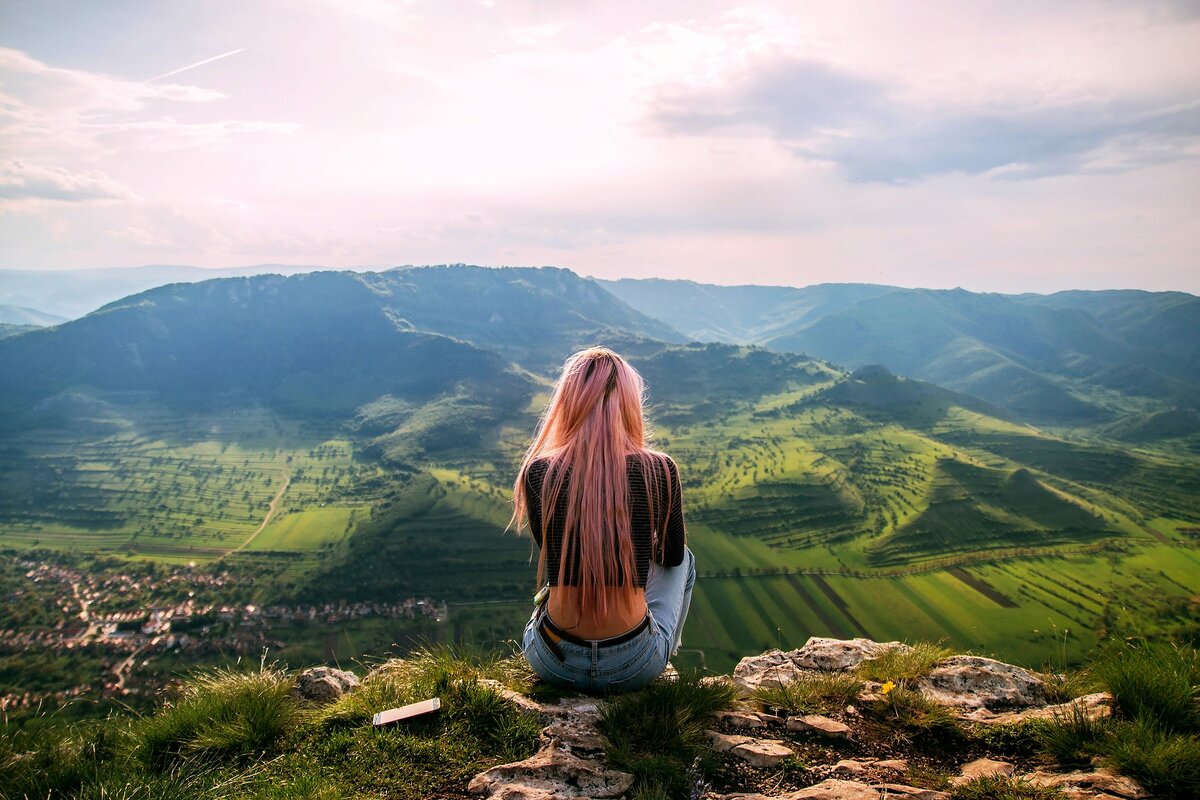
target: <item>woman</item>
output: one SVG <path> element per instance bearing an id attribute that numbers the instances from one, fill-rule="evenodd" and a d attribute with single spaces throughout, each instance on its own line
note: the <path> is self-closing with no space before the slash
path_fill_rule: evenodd
<path id="1" fill-rule="evenodd" d="M 515 481 L 513 525 L 527 524 L 539 548 L 537 584 L 548 583 L 523 635 L 523 652 L 533 670 L 546 682 L 586 691 L 623 691 L 641 688 L 660 675 L 678 649 L 695 578 L 694 559 L 686 544 L 681 487 L 676 466 L 670 456 L 647 448 L 643 412 L 644 383 L 638 373 L 612 350 L 596 346 L 569 357 Z"/>

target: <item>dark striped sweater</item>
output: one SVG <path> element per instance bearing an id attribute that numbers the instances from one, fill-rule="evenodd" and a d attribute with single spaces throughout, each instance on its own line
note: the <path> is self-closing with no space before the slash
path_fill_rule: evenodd
<path id="1" fill-rule="evenodd" d="M 631 533 L 637 570 L 636 586 L 645 587 L 651 558 L 666 567 L 677 566 L 683 562 L 686 533 L 682 504 L 682 492 L 677 468 L 673 460 L 667 456 L 663 470 L 652 470 L 650 485 L 658 512 L 657 531 L 652 525 L 646 495 L 647 482 L 638 457 L 630 455 L 626 460 L 630 502 Z M 548 465 L 546 459 L 536 459 L 529 465 L 524 486 L 532 535 L 540 548 L 546 547 L 547 579 L 551 585 L 558 585 L 564 522 L 566 516 L 570 473 L 565 480 L 546 530 L 546 543 L 542 542 L 541 492 Z M 567 566 L 567 585 L 578 586 L 578 540 L 573 538 Z M 670 486 L 671 504 L 666 508 L 667 486 Z M 619 574 L 613 585 L 622 585 L 625 579 Z M 665 546 L 660 557 L 660 541 Z"/>

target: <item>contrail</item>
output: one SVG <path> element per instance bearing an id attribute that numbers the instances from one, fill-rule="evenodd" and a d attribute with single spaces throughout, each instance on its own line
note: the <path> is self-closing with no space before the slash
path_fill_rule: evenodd
<path id="1" fill-rule="evenodd" d="M 146 82 L 151 82 L 180 73 L 211 62 L 223 58 L 242 52 L 244 48 L 239 49 L 227 52 L 195 63 L 163 74 L 147 80 Z"/>

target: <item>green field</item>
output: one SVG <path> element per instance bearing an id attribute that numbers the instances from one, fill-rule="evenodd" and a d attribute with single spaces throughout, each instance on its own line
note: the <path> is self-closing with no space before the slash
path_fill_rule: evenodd
<path id="1" fill-rule="evenodd" d="M 720 396 L 705 408 L 673 401 L 654 408 L 659 446 L 677 458 L 684 481 L 689 538 L 700 572 L 680 660 L 720 672 L 764 647 L 797 647 L 811 635 L 945 641 L 949 646 L 1037 666 L 1080 659 L 1105 633 L 1194 636 L 1200 592 L 1200 460 L 1173 449 L 1123 449 L 1099 439 L 1066 438 L 955 406 L 922 401 L 893 412 L 831 405 L 820 400 L 832 384 L 825 377 L 746 401 Z M 12 456 L 0 504 L 0 546 L 61 548 L 153 560 L 246 563 L 264 567 L 276 577 L 257 588 L 257 598 L 320 602 L 426 596 L 448 601 L 452 612 L 443 624 L 364 620 L 333 631 L 322 628 L 280 632 L 289 661 L 360 658 L 427 639 L 505 648 L 526 620 L 535 564 L 529 538 L 503 533 L 509 517 L 512 475 L 544 397 L 535 397 L 522 412 L 500 423 L 481 445 L 443 446 L 436 457 L 393 464 L 365 453 L 363 439 L 345 427 L 290 420 L 260 408 L 189 414 L 126 398 L 70 429 L 35 429 L 8 436 L 0 445 Z"/>

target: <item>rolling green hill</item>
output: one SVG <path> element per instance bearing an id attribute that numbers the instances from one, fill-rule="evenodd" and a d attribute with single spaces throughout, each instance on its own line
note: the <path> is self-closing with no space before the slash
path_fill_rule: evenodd
<path id="1" fill-rule="evenodd" d="M 317 602 L 430 595 L 451 605 L 439 636 L 495 644 L 498 631 L 520 629 L 533 579 L 529 540 L 504 532 L 514 471 L 543 406 L 557 366 L 576 347 L 604 342 L 625 353 L 646 377 L 656 442 L 681 464 L 691 544 L 701 567 L 683 658 L 722 670 L 736 654 L 820 634 L 949 639 L 956 645 L 1037 664 L 1057 647 L 1079 654 L 1107 630 L 1198 633 L 1185 603 L 1200 590 L 1200 558 L 1192 531 L 1200 527 L 1200 461 L 1189 406 L 1174 414 L 1158 399 L 1113 392 L 1089 382 L 1099 369 L 1123 369 L 1140 357 L 1140 324 L 1129 303 L 1158 302 L 1167 325 L 1187 325 L 1188 302 L 1158 297 L 1061 298 L 1061 309 L 1037 300 L 851 286 L 789 291 L 755 324 L 771 292 L 758 286 L 727 298 L 710 286 L 712 328 L 773 337 L 812 335 L 853 352 L 910 358 L 909 378 L 885 359 L 846 368 L 824 358 L 736 343 L 679 343 L 682 314 L 655 322 L 592 282 L 560 269 L 492 270 L 460 266 L 223 279 L 160 287 L 110 304 L 78 320 L 0 340 L 0 547 L 61 549 L 171 562 L 252 564 L 269 575 L 254 586 L 255 599 Z M 404 636 L 376 620 L 344 629 L 363 654 Z M 1076 632 L 1068 645 L 1047 641 L 1048 621 Z M 915 377 L 928 368 L 945 371 L 950 389 Z M 1056 432 L 1033 426 L 1048 415 L 1074 427 Z M 1187 368 L 1175 366 L 1168 381 L 1189 386 Z M 674 284 L 651 284 L 662 301 Z M 879 319 L 854 321 L 865 307 Z M 1166 377 L 1159 361 L 1141 365 Z"/>

